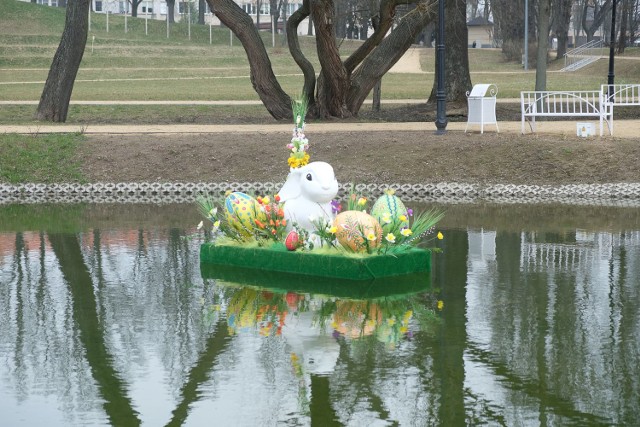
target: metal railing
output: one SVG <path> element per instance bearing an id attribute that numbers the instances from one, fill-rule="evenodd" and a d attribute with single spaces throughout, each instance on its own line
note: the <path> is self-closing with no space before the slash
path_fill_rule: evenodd
<path id="1" fill-rule="evenodd" d="M 561 71 L 575 71 L 601 58 L 602 56 L 602 49 L 604 46 L 603 40 L 593 40 L 585 44 L 569 51 L 564 55 L 565 65 Z"/>

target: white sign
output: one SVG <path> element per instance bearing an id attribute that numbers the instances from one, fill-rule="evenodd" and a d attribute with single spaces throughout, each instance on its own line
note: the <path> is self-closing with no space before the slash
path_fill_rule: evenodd
<path id="1" fill-rule="evenodd" d="M 579 123 L 581 122 L 577 123 L 577 136 L 582 137 L 586 137 L 593 136 L 595 133 L 595 128 L 593 123 Z"/>

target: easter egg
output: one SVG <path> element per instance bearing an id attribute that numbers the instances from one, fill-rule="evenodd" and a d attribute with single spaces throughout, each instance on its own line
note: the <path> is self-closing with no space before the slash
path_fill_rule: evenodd
<path id="1" fill-rule="evenodd" d="M 382 237 L 382 229 L 378 221 L 372 216 L 364 212 L 358 211 L 345 211 L 338 214 L 334 220 L 333 224 L 336 228 L 336 238 L 340 245 L 355 252 L 362 252 L 367 251 L 367 248 L 374 249 L 380 245 Z"/>
<path id="2" fill-rule="evenodd" d="M 386 224 L 395 223 L 399 228 L 408 226 L 408 221 L 406 218 L 404 221 L 400 220 L 401 215 L 408 218 L 407 209 L 401 200 L 396 196 L 387 192 L 375 201 L 370 214 L 377 219 L 384 229 Z"/>
<path id="3" fill-rule="evenodd" d="M 285 245 L 288 251 L 295 251 L 300 245 L 300 241 L 298 233 L 295 231 L 291 231 L 286 237 L 285 241 Z"/>
<path id="4" fill-rule="evenodd" d="M 242 192 L 233 192 L 226 197 L 225 202 L 225 212 L 227 221 L 229 225 L 237 230 L 242 234 L 246 236 L 251 235 L 254 228 L 254 223 L 255 219 L 264 219 L 265 215 L 261 210 L 259 204 L 256 199 Z"/>

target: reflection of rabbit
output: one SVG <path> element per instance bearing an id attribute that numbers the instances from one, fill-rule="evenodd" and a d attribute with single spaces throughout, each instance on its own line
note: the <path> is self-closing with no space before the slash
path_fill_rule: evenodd
<path id="1" fill-rule="evenodd" d="M 324 162 L 313 162 L 301 168 L 292 169 L 286 181 L 278 194 L 284 205 L 284 211 L 289 229 L 294 222 L 300 227 L 312 233 L 315 229 L 311 219 L 324 219 L 330 223 L 333 219 L 331 202 L 338 193 L 338 184 L 332 166 Z"/>

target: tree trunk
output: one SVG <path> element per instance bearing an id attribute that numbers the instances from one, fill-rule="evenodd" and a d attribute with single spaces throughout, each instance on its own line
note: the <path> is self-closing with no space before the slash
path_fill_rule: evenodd
<path id="1" fill-rule="evenodd" d="M 65 26 L 59 46 L 54 56 L 35 116 L 36 119 L 57 122 L 66 122 L 69 104 L 75 80 L 83 55 L 86 43 L 88 30 L 88 14 L 91 0 L 69 0 L 66 10 Z"/>
<path id="2" fill-rule="evenodd" d="M 627 42 L 627 33 L 629 12 L 631 8 L 630 0 L 621 0 L 622 9 L 619 18 L 619 36 L 618 43 L 616 43 L 616 53 L 620 54 L 624 53 Z"/>
<path id="3" fill-rule="evenodd" d="M 551 0 L 539 0 L 538 11 L 538 40 L 536 64 L 536 78 L 535 91 L 542 91 L 546 90 L 546 76 L 548 52 L 549 29 L 550 13 L 550 6 Z"/>
<path id="4" fill-rule="evenodd" d="M 557 38 L 557 45 L 556 59 L 562 59 L 567 52 L 569 28 L 571 20 L 571 14 L 573 2 L 575 0 L 557 0 L 552 4 L 553 10 L 553 15 L 554 17 L 552 21 L 555 34 Z"/>
<path id="5" fill-rule="evenodd" d="M 266 49 L 252 20 L 233 0 L 207 0 L 212 10 L 214 10 L 220 21 L 228 27 L 242 43 L 249 61 L 251 81 L 254 89 L 269 112 L 276 119 L 290 119 L 292 114 L 291 99 L 282 89 L 275 76 Z"/>
<path id="6" fill-rule="evenodd" d="M 310 4 L 316 32 L 316 42 L 321 71 L 317 87 L 318 113 L 323 117 L 337 117 L 342 118 L 350 116 L 345 106 L 346 96 L 348 85 L 348 73 L 343 63 L 336 43 L 335 28 L 335 8 L 332 0 L 311 0 Z"/>
<path id="7" fill-rule="evenodd" d="M 142 3 L 142 0 L 132 0 L 130 1 L 131 5 L 131 16 L 133 17 L 137 17 L 138 15 L 138 9 L 139 5 Z"/>
<path id="8" fill-rule="evenodd" d="M 313 22 L 311 15 L 309 15 L 308 25 L 307 30 L 307 34 L 308 36 L 312 36 L 314 35 Z"/>
<path id="9" fill-rule="evenodd" d="M 206 0 L 198 0 L 198 24 L 203 25 L 205 24 Z"/>
<path id="10" fill-rule="evenodd" d="M 461 102 L 466 103 L 467 99 L 466 93 L 471 89 L 472 85 L 470 77 L 468 57 L 468 35 L 466 23 L 466 7 L 465 0 L 447 0 L 445 4 L 446 5 L 445 34 L 446 58 L 444 66 L 445 72 L 445 88 L 447 101 L 454 102 Z M 436 73 L 431 93 L 429 97 L 429 102 L 435 102 L 437 92 L 438 64 L 438 60 L 436 55 Z"/>
<path id="11" fill-rule="evenodd" d="M 169 23 L 175 23 L 175 0 L 166 0 L 167 6 L 167 10 Z"/>

